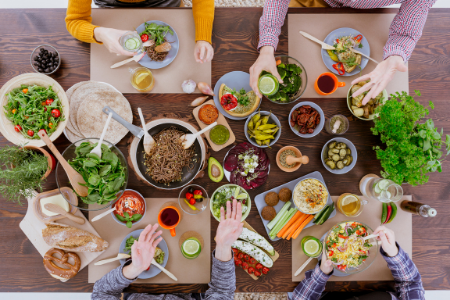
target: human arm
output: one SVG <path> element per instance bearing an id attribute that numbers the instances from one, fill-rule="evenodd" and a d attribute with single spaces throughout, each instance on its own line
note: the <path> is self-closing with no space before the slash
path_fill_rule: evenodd
<path id="1" fill-rule="evenodd" d="M 241 222 L 242 212 L 241 204 L 234 200 L 233 203 L 233 208 L 231 211 L 231 203 L 227 201 L 227 209 L 225 214 L 223 206 L 221 209 L 221 220 L 218 227 L 215 239 L 216 243 L 216 249 L 213 253 L 213 264 L 211 277 L 211 281 L 209 284 L 209 288 L 206 293 L 206 297 L 210 300 L 215 299 L 231 300 L 234 299 L 234 292 L 236 288 L 236 284 L 235 269 L 233 257 L 233 252 L 231 248 L 232 244 L 237 240 L 242 231 L 243 225 Z"/>
<path id="2" fill-rule="evenodd" d="M 389 37 L 385 45 L 383 55 L 384 61 L 378 65 L 372 72 L 353 81 L 352 85 L 362 81 L 370 79 L 369 83 L 355 93 L 355 97 L 371 89 L 364 98 L 362 103 L 365 104 L 384 90 L 397 71 L 403 72 L 407 71 L 406 63 L 409 59 L 416 45 L 422 34 L 429 10 L 437 0 L 409 0 L 403 2 L 399 11 L 391 24 L 389 32 Z M 381 1 L 376 1 L 369 4 L 365 1 L 360 1 L 349 5 L 354 8 L 369 8 L 396 3 L 397 1 L 390 0 L 379 3 Z"/>
<path id="3" fill-rule="evenodd" d="M 319 299 L 321 295 L 325 288 L 326 283 L 331 275 L 333 271 L 332 263 L 327 257 L 326 246 L 324 242 L 323 247 L 322 258 L 321 262 L 316 265 L 314 269 L 308 270 L 305 274 L 305 279 L 303 279 L 295 289 L 293 293 L 293 300 L 314 300 Z"/>
<path id="4" fill-rule="evenodd" d="M 200 63 L 207 62 L 211 61 L 214 55 L 214 50 L 212 46 L 212 38 L 211 40 L 214 17 L 214 0 L 193 0 L 192 6 L 195 25 L 195 39 L 196 45 L 194 49 L 194 55 L 196 62 Z"/>
<path id="5" fill-rule="evenodd" d="M 396 293 L 397 291 L 396 297 L 400 299 L 404 299 L 425 300 L 425 292 L 422 283 L 420 274 L 417 268 L 408 255 L 396 242 L 394 232 L 384 226 L 379 226 L 374 232 L 374 234 L 379 233 L 380 235 L 378 239 L 381 241 L 381 245 L 380 252 L 387 263 L 389 268 L 391 271 L 395 281 Z"/>

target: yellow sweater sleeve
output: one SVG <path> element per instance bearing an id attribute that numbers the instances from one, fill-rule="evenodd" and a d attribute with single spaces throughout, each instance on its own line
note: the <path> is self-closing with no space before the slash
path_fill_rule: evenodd
<path id="1" fill-rule="evenodd" d="M 94 35 L 94 29 L 99 26 L 92 25 L 91 6 L 92 0 L 69 0 L 65 20 L 67 29 L 72 36 L 81 41 L 89 43 L 100 43 L 95 40 Z"/>
<path id="2" fill-rule="evenodd" d="M 195 23 L 195 30 L 196 28 L 195 39 L 196 41 L 201 40 L 208 41 L 206 42 L 212 43 L 211 40 L 213 24 L 214 16 L 214 0 L 193 0 L 192 3 L 193 14 Z"/>

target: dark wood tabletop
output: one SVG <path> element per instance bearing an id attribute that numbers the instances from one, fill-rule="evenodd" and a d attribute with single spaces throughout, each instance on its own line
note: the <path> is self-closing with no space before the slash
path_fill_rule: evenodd
<path id="1" fill-rule="evenodd" d="M 13 10 L 0 10 L 0 85 L 22 73 L 33 72 L 30 62 L 30 55 L 33 49 L 40 44 L 47 43 L 55 46 L 62 56 L 62 66 L 52 77 L 66 89 L 80 81 L 89 80 L 89 45 L 78 41 L 68 34 L 64 21 L 65 9 L 17 9 Z M 372 147 L 381 143 L 370 131 L 372 123 L 353 119 L 345 136 L 354 143 L 358 151 L 358 163 L 352 171 L 344 175 L 334 175 L 325 170 L 320 160 L 320 149 L 332 137 L 323 131 L 313 139 L 300 139 L 289 129 L 287 118 L 292 105 L 277 105 L 263 99 L 261 109 L 273 111 L 282 123 L 282 136 L 275 146 L 266 150 L 273 164 L 267 184 L 249 193 L 253 196 L 314 171 L 321 172 L 332 195 L 339 195 L 345 192 L 358 193 L 358 182 L 363 175 L 370 173 L 379 173 L 381 168 Z M 20 229 L 19 225 L 26 212 L 26 203 L 22 206 L 8 202 L 0 196 L 0 263 L 2 267 L 0 274 L 0 292 L 91 292 L 93 284 L 87 284 L 87 267 L 66 283 L 53 279 L 44 269 L 41 256 Z M 429 219 L 413 216 L 413 259 L 420 271 L 425 289 L 450 289 L 450 240 L 447 235 L 450 224 L 450 164 L 448 159 L 443 165 L 443 172 L 431 174 L 429 183 L 420 187 L 403 186 L 405 194 L 412 194 L 414 200 L 429 204 L 437 210 L 437 217 Z M 450 9 L 431 9 L 423 34 L 409 62 L 410 93 L 417 88 L 423 94 L 418 100 L 425 105 L 432 99 L 436 108 L 430 114 L 438 127 L 443 127 L 446 134 L 450 132 Z M 257 57 L 258 23 L 262 10 L 258 8 L 216 8 L 213 37 L 215 55 L 212 64 L 212 82 L 213 86 L 221 76 L 231 71 L 239 70 L 247 72 Z M 283 240 L 273 243 L 280 256 L 268 275 L 255 281 L 240 269 L 236 270 L 238 292 L 292 292 L 297 284 L 291 281 L 291 242 Z M 169 113 L 175 111 L 181 117 L 188 117 L 195 122 L 188 104 L 197 96 L 185 94 L 125 94 L 133 110 L 135 124 L 140 124 L 137 114 L 137 108 L 142 107 L 146 120 L 158 113 Z M 291 173 L 284 173 L 275 165 L 275 156 L 280 147 L 293 144 L 310 157 L 310 163 Z M 126 291 L 160 293 L 205 291 L 208 285 L 131 285 Z M 325 289 L 332 291 L 374 290 L 378 289 L 393 290 L 393 282 L 329 282 Z M 344 99 L 301 99 L 312 101 L 320 105 L 327 117 L 338 113 L 351 117 Z M 146 197 L 178 197 L 178 191 L 164 192 L 143 185 L 131 171 L 128 187 L 139 191 Z M 361 11 L 346 9 L 291 9 L 288 13 L 356 13 Z M 236 136 L 236 143 L 245 141 L 243 121 L 228 120 Z M 266 234 L 255 206 L 246 220 L 259 232 Z M 282 29 L 277 54 L 288 54 L 287 25 Z M 210 194 L 223 183 L 213 183 L 207 176 L 194 182 L 204 186 Z M 55 142 L 60 152 L 71 143 L 62 135 Z M 46 191 L 57 188 L 53 174 L 45 185 Z M 226 150 L 211 153 L 218 161 L 223 161 Z M 117 145 L 127 155 L 126 137 Z M 383 13 L 397 10 L 376 9 L 364 13 Z M 213 238 L 218 223 L 211 217 Z M 0 136 L 0 147 L 10 144 L 4 137 Z"/>

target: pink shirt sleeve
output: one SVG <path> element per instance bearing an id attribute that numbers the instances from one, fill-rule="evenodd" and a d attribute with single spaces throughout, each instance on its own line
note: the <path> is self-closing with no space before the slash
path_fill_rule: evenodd
<path id="1" fill-rule="evenodd" d="M 287 12 L 290 0 L 266 0 L 263 11 L 263 14 L 260 19 L 259 26 L 259 39 L 258 50 L 263 46 L 272 46 L 276 50 L 279 39 L 279 37 Z"/>

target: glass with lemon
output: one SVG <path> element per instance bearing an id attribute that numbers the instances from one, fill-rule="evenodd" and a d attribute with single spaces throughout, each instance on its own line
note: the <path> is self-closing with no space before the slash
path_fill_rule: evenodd
<path id="1" fill-rule="evenodd" d="M 340 212 L 346 216 L 350 217 L 355 217 L 361 214 L 364 205 L 368 203 L 368 202 L 353 194 L 348 193 L 344 193 L 338 198 L 337 203 L 337 208 Z"/>
<path id="2" fill-rule="evenodd" d="M 201 251 L 201 245 L 200 241 L 196 238 L 192 237 L 187 239 L 182 243 L 181 250 L 183 256 L 188 259 L 194 259 L 198 257 L 200 255 Z"/>
<path id="3" fill-rule="evenodd" d="M 135 69 L 130 69 L 131 75 L 131 83 L 133 87 L 137 90 L 141 92 L 148 92 L 152 90 L 154 86 L 154 78 L 152 72 L 148 69 L 144 67 L 139 67 Z"/>

